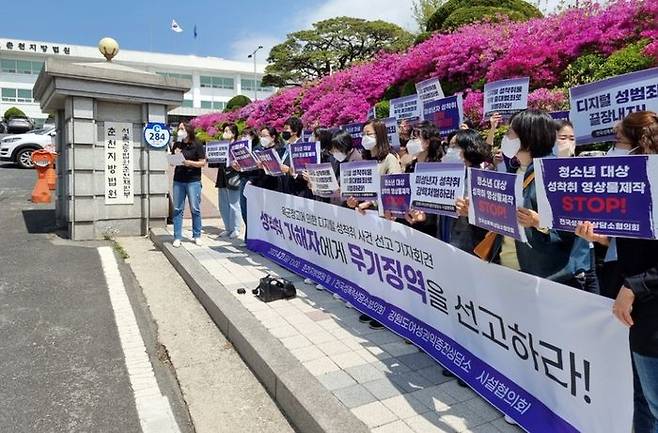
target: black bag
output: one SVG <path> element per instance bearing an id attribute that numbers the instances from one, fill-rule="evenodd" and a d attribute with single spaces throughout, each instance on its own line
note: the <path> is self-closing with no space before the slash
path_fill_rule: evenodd
<path id="1" fill-rule="evenodd" d="M 296 297 L 296 288 L 291 282 L 282 278 L 274 277 L 268 275 L 260 279 L 260 282 L 257 288 L 251 292 L 264 302 L 269 302 L 281 299 L 288 299 Z"/>

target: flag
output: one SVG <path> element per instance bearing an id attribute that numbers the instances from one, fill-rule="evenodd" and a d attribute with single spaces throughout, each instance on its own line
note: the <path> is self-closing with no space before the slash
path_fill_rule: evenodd
<path id="1" fill-rule="evenodd" d="M 197 30 L 197 26 L 196 24 L 194 25 L 193 34 L 194 38 L 196 39 L 198 35 Z"/>
<path id="2" fill-rule="evenodd" d="M 172 19 L 171 28 L 171 30 L 177 33 L 183 32 L 182 26 L 181 28 L 176 21 Z"/>

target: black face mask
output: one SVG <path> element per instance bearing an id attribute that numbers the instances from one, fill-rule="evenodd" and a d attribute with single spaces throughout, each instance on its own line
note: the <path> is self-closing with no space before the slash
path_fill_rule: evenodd
<path id="1" fill-rule="evenodd" d="M 283 131 L 282 134 L 282 138 L 287 141 L 288 140 L 290 139 L 292 135 L 291 132 L 287 131 Z"/>

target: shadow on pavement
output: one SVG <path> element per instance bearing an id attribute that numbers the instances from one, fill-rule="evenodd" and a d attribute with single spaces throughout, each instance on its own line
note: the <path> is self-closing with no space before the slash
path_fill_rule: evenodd
<path id="1" fill-rule="evenodd" d="M 22 211 L 24 222 L 28 233 L 35 234 L 43 234 L 56 232 L 58 228 L 56 224 L 56 215 L 54 209 L 33 209 Z"/>

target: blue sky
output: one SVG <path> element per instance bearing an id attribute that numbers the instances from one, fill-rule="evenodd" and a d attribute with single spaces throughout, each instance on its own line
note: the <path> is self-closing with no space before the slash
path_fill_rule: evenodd
<path id="1" fill-rule="evenodd" d="M 3 19 L 0 25 L 0 35 L 5 37 L 95 46 L 102 36 L 113 36 L 123 49 L 212 56 L 245 61 L 248 54 L 259 45 L 266 47 L 258 57 L 259 63 L 264 63 L 270 48 L 285 39 L 286 33 L 309 27 L 313 22 L 335 16 L 346 15 L 372 19 L 383 19 L 400 25 L 410 30 L 416 30 L 411 13 L 412 0 L 262 0 L 203 0 L 173 1 L 114 0 L 105 2 L 66 0 L 24 0 L 10 2 L 3 7 Z M 169 30 L 172 18 L 185 30 L 178 34 Z M 198 30 L 198 39 L 193 39 L 193 28 L 196 23 Z"/>

